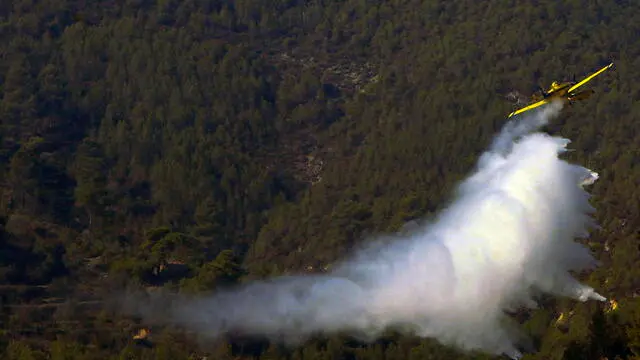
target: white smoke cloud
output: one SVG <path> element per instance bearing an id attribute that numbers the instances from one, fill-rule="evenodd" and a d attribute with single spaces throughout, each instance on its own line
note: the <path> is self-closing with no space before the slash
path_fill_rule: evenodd
<path id="1" fill-rule="evenodd" d="M 561 105 L 554 103 L 531 115 L 507 124 L 486 153 L 481 156 L 476 171 L 459 186 L 454 201 L 428 224 L 419 226 L 410 233 L 381 237 L 357 252 L 329 274 L 292 276 L 251 283 L 242 287 L 205 296 L 178 299 L 164 309 L 162 321 L 215 337 L 226 332 L 260 335 L 292 344 L 302 341 L 312 334 L 346 331 L 367 340 L 373 340 L 385 330 L 391 328 L 420 336 L 434 338 L 446 344 L 469 350 L 475 349 L 519 358 L 517 331 L 507 325 L 505 311 L 522 305 L 534 307 L 533 291 L 569 297 L 582 301 L 590 299 L 605 300 L 590 287 L 580 284 L 568 271 L 592 268 L 596 263 L 587 249 L 572 240 L 586 236 L 591 225 L 589 195 L 582 187 L 597 180 L 597 173 L 559 159 L 570 141 L 534 132 L 559 112 Z"/>

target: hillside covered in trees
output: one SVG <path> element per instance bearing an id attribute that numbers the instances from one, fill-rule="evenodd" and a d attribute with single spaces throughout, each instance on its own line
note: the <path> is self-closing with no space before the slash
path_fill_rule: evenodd
<path id="1" fill-rule="evenodd" d="M 632 1 L 374 1 L 235 1 L 189 0 L 135 1 L 17 0 L 0 2 L 0 352 L 3 359 L 272 359 L 494 359 L 485 354 L 465 354 L 430 340 L 391 334 L 373 344 L 361 344 L 341 335 L 315 339 L 293 350 L 268 343 L 235 339 L 207 344 L 177 328 L 151 327 L 150 337 L 133 338 L 148 326 L 108 305 L 111 294 L 127 289 L 197 293 L 268 276 L 323 271 L 371 233 L 397 230 L 409 220 L 426 217 L 445 205 L 454 186 L 469 172 L 513 107 L 502 96 L 512 90 L 530 93 L 539 85 L 583 75 L 612 59 L 616 68 L 592 83 L 597 95 L 566 112 L 545 130 L 573 140 L 567 158 L 597 171 L 601 178 L 590 190 L 599 226 L 587 243 L 603 265 L 581 278 L 601 293 L 618 301 L 618 309 L 608 313 L 603 305 L 556 298 L 520 318 L 538 350 L 523 359 L 640 359 L 640 162 L 639 102 L 640 98 L 640 8 Z"/>

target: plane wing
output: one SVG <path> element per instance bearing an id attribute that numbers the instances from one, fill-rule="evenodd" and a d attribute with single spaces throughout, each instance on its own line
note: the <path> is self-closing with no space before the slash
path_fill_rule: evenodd
<path id="1" fill-rule="evenodd" d="M 550 99 L 544 99 L 540 101 L 517 110 L 511 113 L 508 117 L 510 117 L 518 114 L 532 109 L 541 106 L 550 102 Z"/>
<path id="2" fill-rule="evenodd" d="M 613 63 L 611 63 L 606 66 L 595 72 L 573 86 L 567 90 L 567 93 L 571 93 L 572 91 L 585 84 L 598 75 L 613 66 Z"/>

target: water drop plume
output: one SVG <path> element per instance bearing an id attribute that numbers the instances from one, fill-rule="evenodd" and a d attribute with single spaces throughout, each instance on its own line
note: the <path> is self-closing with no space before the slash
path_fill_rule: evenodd
<path id="1" fill-rule="evenodd" d="M 521 336 L 504 311 L 524 306 L 535 307 L 535 292 L 570 297 L 580 301 L 606 300 L 591 287 L 581 284 L 568 271 L 592 268 L 597 263 L 586 248 L 574 240 L 586 236 L 593 225 L 589 195 L 583 188 L 597 180 L 597 173 L 561 159 L 561 154 L 567 150 L 569 140 L 536 131 L 560 112 L 561 104 L 553 103 L 539 111 L 528 114 L 506 124 L 480 159 L 472 174 L 458 186 L 451 202 L 434 218 L 409 232 L 380 236 L 369 241 L 327 274 L 290 276 L 249 283 L 239 287 L 201 295 L 151 299 L 136 308 L 150 321 L 182 326 L 206 336 L 215 337 L 228 332 L 265 336 L 272 340 L 295 345 L 318 333 L 346 332 L 365 340 L 374 340 L 384 331 L 391 328 L 418 336 L 434 338 L 445 344 L 465 350 L 478 350 L 520 358 Z"/>

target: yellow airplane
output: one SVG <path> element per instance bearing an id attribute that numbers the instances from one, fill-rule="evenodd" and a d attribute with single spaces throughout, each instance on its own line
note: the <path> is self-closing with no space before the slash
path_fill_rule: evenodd
<path id="1" fill-rule="evenodd" d="M 538 107 L 551 102 L 557 99 L 570 103 L 577 100 L 582 100 L 587 98 L 595 92 L 591 89 L 575 92 L 575 90 L 588 82 L 601 73 L 613 66 L 613 63 L 610 64 L 593 73 L 577 83 L 573 82 L 567 82 L 559 83 L 555 81 L 551 84 L 550 88 L 546 91 L 540 89 L 541 95 L 535 94 L 532 97 L 533 103 L 526 106 L 511 113 L 508 117 L 510 117 Z"/>

